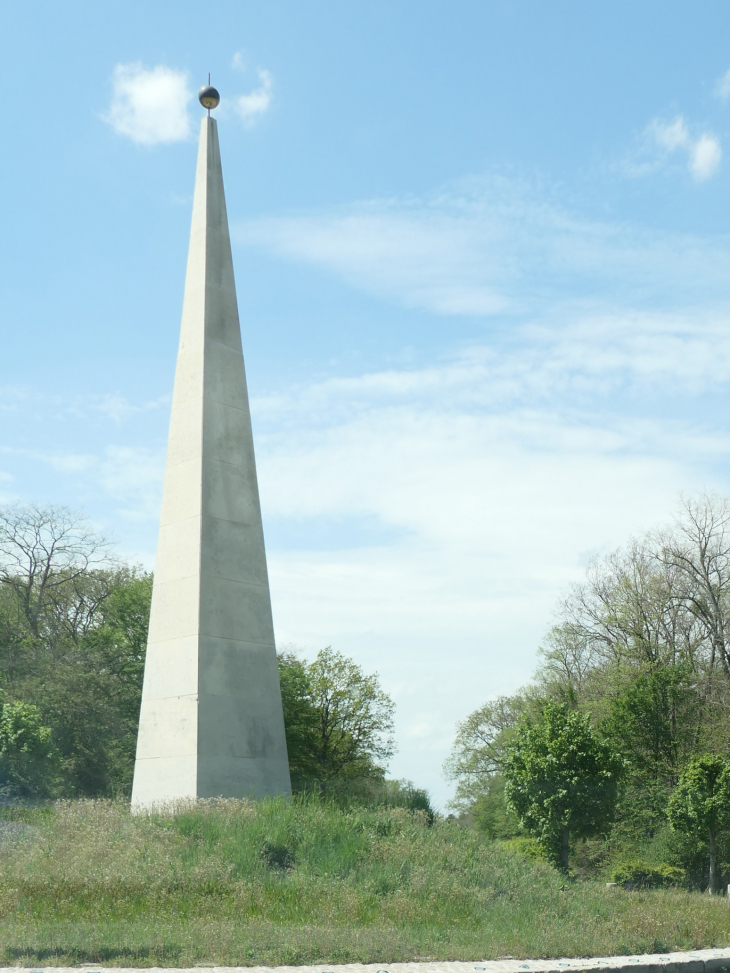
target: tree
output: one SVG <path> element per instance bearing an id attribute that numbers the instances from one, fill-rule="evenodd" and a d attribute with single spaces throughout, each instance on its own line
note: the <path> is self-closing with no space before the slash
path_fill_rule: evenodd
<path id="1" fill-rule="evenodd" d="M 624 786 L 617 816 L 625 830 L 639 838 L 653 839 L 666 824 L 667 801 L 683 767 L 697 745 L 700 736 L 702 707 L 693 675 L 685 665 L 657 665 L 646 670 L 623 686 L 619 686 L 610 701 L 608 716 L 601 723 L 601 729 L 625 760 Z"/>
<path id="2" fill-rule="evenodd" d="M 710 668 L 721 667 L 726 676 L 730 677 L 730 501 L 712 494 L 705 494 L 694 500 L 684 500 L 683 513 L 678 519 L 674 530 L 659 535 L 660 555 L 663 562 L 676 570 L 680 579 L 679 597 L 686 611 L 697 620 L 703 631 L 708 648 L 708 660 Z"/>
<path id="3" fill-rule="evenodd" d="M 582 581 L 572 587 L 558 606 L 556 623 L 543 640 L 540 663 L 532 687 L 482 707 L 459 725 L 453 751 L 444 771 L 458 784 L 453 805 L 469 813 L 494 836 L 507 836 L 511 825 L 498 808 L 504 752 L 514 732 L 515 715 L 527 700 L 523 714 L 539 724 L 541 709 L 547 701 L 568 701 L 571 708 L 592 714 L 592 724 L 624 759 L 623 781 L 616 804 L 611 846 L 601 853 L 663 858 L 697 873 L 696 843 L 672 834 L 666 814 L 667 802 L 690 758 L 706 753 L 730 756 L 730 499 L 707 495 L 682 501 L 675 521 L 591 562 Z M 716 854 L 724 854 L 722 841 Z"/>
<path id="4" fill-rule="evenodd" d="M 540 720 L 522 719 L 507 752 L 504 764 L 505 792 L 508 805 L 518 815 L 522 828 L 539 839 L 549 854 L 558 861 L 564 871 L 568 871 L 570 836 L 587 837 L 604 832 L 613 820 L 621 762 L 611 747 L 593 732 L 588 715 L 570 711 L 567 704 L 547 702 Z"/>
<path id="5" fill-rule="evenodd" d="M 62 508 L 27 505 L 0 509 L 0 679 L 9 701 L 34 703 L 44 726 L 50 727 L 58 754 L 62 793 L 67 795 L 110 796 L 129 793 L 131 786 L 152 584 L 152 576 L 119 564 L 110 555 L 107 543 L 88 527 L 84 517 Z"/>
<path id="6" fill-rule="evenodd" d="M 444 773 L 447 779 L 457 782 L 456 794 L 450 806 L 462 811 L 469 811 L 476 801 L 486 796 L 492 788 L 495 780 L 501 773 L 506 755 L 505 750 L 517 723 L 527 710 L 530 700 L 526 693 L 519 693 L 512 697 L 501 696 L 479 708 L 458 724 L 456 738 L 450 755 L 444 765 Z"/>
<path id="7" fill-rule="evenodd" d="M 367 675 L 351 660 L 328 647 L 319 652 L 309 669 L 312 691 L 312 699 L 318 715 L 315 743 L 315 758 L 320 781 L 327 781 L 337 777 L 383 777 L 384 769 L 381 765 L 396 751 L 392 735 L 395 704 L 380 687 L 377 674 Z"/>
<path id="8" fill-rule="evenodd" d="M 315 782 L 327 786 L 336 781 L 374 778 L 383 779 L 383 764 L 395 750 L 392 736 L 394 703 L 380 687 L 377 674 L 367 675 L 351 660 L 327 646 L 309 665 L 290 653 L 279 655 L 279 671 L 290 765 L 295 785 L 306 786 L 307 782 Z"/>
<path id="9" fill-rule="evenodd" d="M 317 778 L 318 770 L 315 756 L 319 715 L 313 699 L 313 689 L 307 664 L 292 652 L 283 652 L 278 655 L 278 665 L 290 775 L 294 789 L 298 789 L 309 781 Z"/>
<path id="10" fill-rule="evenodd" d="M 32 636 L 36 638 L 41 637 L 47 609 L 53 606 L 61 589 L 67 589 L 96 566 L 109 561 L 108 543 L 88 526 L 86 518 L 63 507 L 29 505 L 0 508 L 0 583 L 12 590 Z"/>
<path id="11" fill-rule="evenodd" d="M 730 762 L 718 756 L 705 755 L 691 760 L 682 774 L 676 789 L 670 799 L 667 810 L 670 823 L 673 829 L 681 833 L 701 839 L 707 839 L 709 844 L 709 866 L 708 893 L 712 895 L 716 887 L 716 841 L 719 832 L 730 829 Z"/>
<path id="12" fill-rule="evenodd" d="M 46 796 L 54 787 L 58 763 L 58 754 L 51 742 L 51 729 L 43 725 L 37 707 L 25 702 L 3 702 L 0 712 L 0 791 L 7 795 L 27 797 Z"/>
<path id="13" fill-rule="evenodd" d="M 94 609 L 75 636 L 69 633 L 57 643 L 54 652 L 39 658 L 33 670 L 9 690 L 36 702 L 54 733 L 54 740 L 61 755 L 61 769 L 67 795 L 119 796 L 130 794 L 136 744 L 152 584 L 152 576 L 126 568 L 107 572 L 94 571 L 82 578 L 89 589 L 102 589 L 105 597 L 90 596 Z M 76 586 L 85 594 L 80 578 Z"/>

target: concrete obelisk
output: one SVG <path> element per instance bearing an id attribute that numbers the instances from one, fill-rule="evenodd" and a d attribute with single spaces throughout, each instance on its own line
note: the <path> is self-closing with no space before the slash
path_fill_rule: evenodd
<path id="1" fill-rule="evenodd" d="M 179 348 L 174 387 L 132 798 L 132 805 L 139 809 L 170 801 L 203 797 L 258 797 L 291 792 L 254 451 L 216 123 L 210 116 L 220 97 L 209 85 L 198 95 L 209 115 L 202 119 Z"/>

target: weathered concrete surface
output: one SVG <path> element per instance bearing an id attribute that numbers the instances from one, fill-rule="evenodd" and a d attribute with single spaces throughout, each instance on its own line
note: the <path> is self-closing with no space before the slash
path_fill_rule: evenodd
<path id="1" fill-rule="evenodd" d="M 217 796 L 234 797 L 291 794 L 253 443 L 216 122 L 208 116 L 202 120 L 181 330 L 173 397 L 132 800 L 137 809 L 175 800 Z"/>
<path id="2" fill-rule="evenodd" d="M 242 967 L 194 967 L 183 973 L 526 973 L 561 973 L 600 970 L 609 973 L 626 973 L 638 969 L 643 973 L 727 973 L 730 969 L 730 949 L 707 949 L 687 952 L 673 952 L 650 955 L 622 956 L 582 959 L 477 961 L 471 962 L 432 962 L 380 964 L 364 964 L 264 967 L 260 966 Z M 114 967 L 115 973 L 168 973 L 170 969 L 150 968 L 143 970 Z M 69 968 L 43 967 L 44 973 L 68 973 Z M 93 973 L 106 968 L 87 964 L 84 968 L 85 973 Z M 21 968 L 17 967 L 0 968 L 0 973 L 16 973 Z M 39 968 L 34 968 L 34 973 L 40 973 Z"/>

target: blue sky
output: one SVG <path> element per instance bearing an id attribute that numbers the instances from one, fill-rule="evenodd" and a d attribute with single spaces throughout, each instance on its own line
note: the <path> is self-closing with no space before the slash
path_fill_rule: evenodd
<path id="1" fill-rule="evenodd" d="M 495 694 L 512 691 L 529 678 L 557 599 L 592 557 L 672 517 L 680 493 L 729 490 L 730 280 L 730 11 L 722 3 L 414 2 L 184 2 L 31 3 L 16 7 L 0 42 L 6 113 L 0 167 L 0 315 L 3 337 L 0 379 L 0 501 L 40 499 L 85 510 L 129 558 L 152 567 L 182 294 L 200 113 L 194 93 L 210 72 L 222 95 L 219 127 L 257 449 L 278 642 L 310 655 L 329 643 L 377 672 L 397 702 L 399 751 L 390 771 L 429 788 L 442 806 L 450 792 L 440 773 L 458 720 Z"/>

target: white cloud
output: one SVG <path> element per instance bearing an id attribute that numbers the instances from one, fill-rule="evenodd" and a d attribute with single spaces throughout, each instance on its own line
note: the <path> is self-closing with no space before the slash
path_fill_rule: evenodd
<path id="1" fill-rule="evenodd" d="M 527 186 L 496 177 L 450 187 L 423 199 L 369 201 L 332 213 L 258 219 L 234 227 L 234 240 L 286 258 L 308 263 L 341 277 L 356 287 L 407 307 L 422 308 L 439 315 L 543 314 L 549 294 L 564 302 L 566 293 L 590 293 L 593 303 L 645 301 L 648 292 L 675 306 L 725 296 L 730 267 L 730 241 L 714 241 L 711 246 L 688 234 L 654 233 L 629 225 L 581 219 L 553 205 L 546 204 Z"/>
<path id="2" fill-rule="evenodd" d="M 716 95 L 723 101 L 727 101 L 730 96 L 730 68 L 722 77 L 717 80 L 715 91 Z"/>
<path id="3" fill-rule="evenodd" d="M 261 116 L 267 112 L 271 104 L 273 88 L 273 78 L 269 71 L 262 69 L 258 71 L 260 86 L 246 95 L 239 95 L 234 98 L 234 108 L 247 127 L 252 126 Z"/>
<path id="4" fill-rule="evenodd" d="M 705 133 L 693 145 L 690 158 L 690 170 L 696 179 L 702 181 L 712 177 L 718 168 L 723 154 L 718 139 L 713 135 Z"/>
<path id="5" fill-rule="evenodd" d="M 697 181 L 704 181 L 713 176 L 719 167 L 722 155 L 722 150 L 718 137 L 712 133 L 705 132 L 696 138 L 691 137 L 686 122 L 682 116 L 678 116 L 673 122 L 664 122 L 655 118 L 647 128 L 646 134 L 649 145 L 659 149 L 662 154 L 669 155 L 681 150 L 686 154 L 688 170 Z M 634 166 L 634 172 L 640 174 L 651 171 L 653 167 L 645 165 Z"/>
<path id="6" fill-rule="evenodd" d="M 102 117 L 118 134 L 128 137 L 138 144 L 149 145 L 182 141 L 190 137 L 191 127 L 187 106 L 193 96 L 189 88 L 187 72 L 160 65 L 147 70 L 139 63 L 117 64 L 112 77 L 112 100 L 108 112 Z"/>
<path id="7" fill-rule="evenodd" d="M 231 66 L 234 70 L 242 71 L 246 68 L 245 60 L 241 52 L 237 50 L 234 54 L 232 59 Z"/>
<path id="8" fill-rule="evenodd" d="M 425 404 L 437 402 L 441 411 L 547 408 L 557 403 L 562 411 L 612 394 L 657 396 L 671 388 L 672 394 L 692 396 L 716 392 L 730 383 L 730 308 L 713 314 L 689 313 L 666 314 L 630 311 L 574 316 L 570 322 L 529 324 L 514 328 L 508 342 L 499 347 L 475 345 L 450 358 L 420 368 L 377 371 L 354 377 L 340 377 L 254 399 L 251 404 L 258 422 L 288 427 L 291 420 L 306 414 L 313 425 L 326 426 L 351 418 L 353 410 L 398 408 L 405 402 Z M 561 307 L 558 317 L 563 318 L 567 308 Z"/>
<path id="9" fill-rule="evenodd" d="M 648 130 L 659 145 L 671 152 L 679 148 L 689 144 L 689 133 L 683 117 L 679 116 L 673 122 L 665 123 L 655 119 L 650 125 Z"/>

